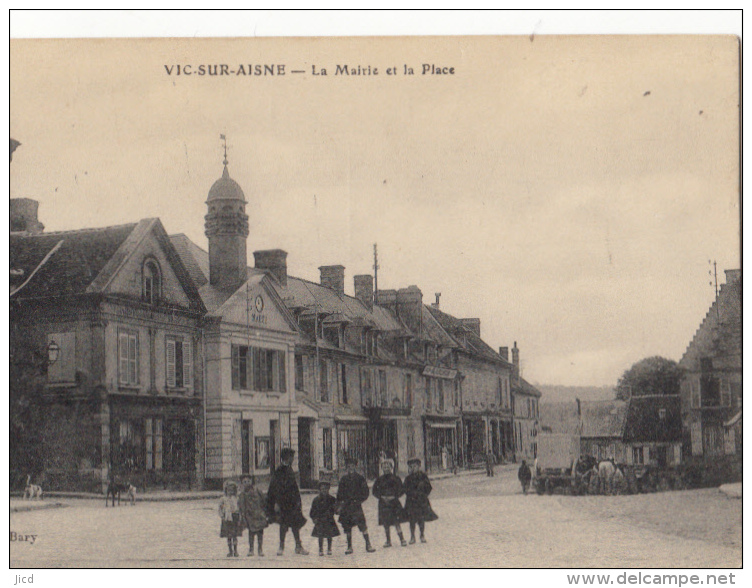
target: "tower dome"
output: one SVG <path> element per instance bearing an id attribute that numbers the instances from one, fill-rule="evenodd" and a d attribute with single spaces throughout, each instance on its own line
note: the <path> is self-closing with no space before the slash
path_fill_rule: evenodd
<path id="1" fill-rule="evenodd" d="M 215 182 L 210 189 L 207 200 L 207 204 L 216 200 L 233 200 L 246 202 L 244 194 L 239 184 L 230 177 L 227 165 L 225 163 L 222 177 Z"/>

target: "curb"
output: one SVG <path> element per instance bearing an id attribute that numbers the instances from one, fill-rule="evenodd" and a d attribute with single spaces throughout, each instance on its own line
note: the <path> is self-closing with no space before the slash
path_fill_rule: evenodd
<path id="1" fill-rule="evenodd" d="M 27 512 L 34 511 L 51 509 L 56 508 L 63 508 L 68 506 L 62 503 L 48 503 L 37 506 L 10 506 L 10 512 Z"/>

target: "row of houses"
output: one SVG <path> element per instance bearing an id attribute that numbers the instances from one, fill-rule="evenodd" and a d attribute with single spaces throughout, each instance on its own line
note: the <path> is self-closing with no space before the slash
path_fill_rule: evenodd
<path id="1" fill-rule="evenodd" d="M 726 279 L 679 363 L 682 370 L 680 393 L 633 396 L 629 400 L 581 401 L 567 405 L 554 403 L 543 405 L 542 432 L 575 434 L 579 436 L 581 453 L 627 465 L 649 465 L 663 468 L 681 465 L 693 468 L 697 473 L 696 483 L 709 483 L 741 479 L 742 463 L 742 397 L 741 270 L 726 270 Z"/>
<path id="2" fill-rule="evenodd" d="M 376 475 L 380 458 L 392 456 L 403 473 L 410 457 L 420 457 L 431 472 L 474 466 L 490 452 L 500 461 L 535 457 L 539 392 L 520 376 L 519 348 L 494 350 L 482 340 L 479 318 L 455 318 L 439 308 L 439 298 L 427 305 L 418 286 L 375 291 L 372 274 L 353 277 L 354 295 L 345 294 L 345 268 L 340 265 L 321 266 L 319 283 L 287 275 L 287 253 L 279 249 L 255 251 L 249 268 L 247 250 L 249 228 L 244 191 L 230 176 L 226 160 L 222 174 L 209 190 L 204 226 L 209 246 L 207 252 L 183 234 L 168 235 L 158 218 L 120 226 L 59 232 L 44 232 L 33 199 L 11 199 L 10 253 L 11 398 L 38 410 L 18 413 L 29 417 L 24 429 L 39 447 L 33 457 L 12 439 L 12 467 L 20 475 L 42 476 L 48 488 L 100 490 L 112 474 L 126 475 L 140 487 L 219 487 L 223 481 L 249 472 L 263 478 L 277 465 L 282 447 L 296 448 L 296 467 L 303 485 L 313 485 L 322 471 L 340 472 L 346 456 L 356 457 L 369 478 Z"/>

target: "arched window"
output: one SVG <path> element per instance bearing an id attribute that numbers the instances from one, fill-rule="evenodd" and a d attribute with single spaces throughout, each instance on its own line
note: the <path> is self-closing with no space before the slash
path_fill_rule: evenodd
<path id="1" fill-rule="evenodd" d="M 150 304 L 155 304 L 159 299 L 161 295 L 161 275 L 158 264 L 153 260 L 149 259 L 144 262 L 143 269 L 143 279 L 142 292 L 143 300 Z"/>

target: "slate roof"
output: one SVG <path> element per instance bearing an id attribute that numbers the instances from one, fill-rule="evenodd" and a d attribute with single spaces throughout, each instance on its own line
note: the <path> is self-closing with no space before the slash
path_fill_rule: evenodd
<path id="1" fill-rule="evenodd" d="M 208 282 L 209 269 L 208 254 L 195 244 L 184 234 L 170 235 L 170 240 L 181 258 L 187 270 L 197 287 L 201 287 Z"/>
<path id="2" fill-rule="evenodd" d="M 519 379 L 519 383 L 516 378 L 512 378 L 512 389 L 513 393 L 522 394 L 539 398 L 542 396 L 541 392 L 531 384 L 522 378 Z"/>
<path id="3" fill-rule="evenodd" d="M 629 399 L 624 430 L 624 442 L 682 442 L 681 395 L 647 395 L 645 396 L 634 396 Z M 665 416 L 661 419 L 659 411 L 665 410 Z"/>
<path id="4" fill-rule="evenodd" d="M 475 356 L 491 361 L 511 366 L 509 362 L 505 360 L 478 336 L 475 332 L 468 328 L 458 319 L 432 306 L 425 306 L 429 314 L 434 318 L 441 328 L 449 334 L 456 343 L 456 344 Z"/>
<path id="5" fill-rule="evenodd" d="M 46 297 L 82 294 L 86 293 L 137 226 L 138 222 L 124 225 L 100 228 L 35 234 L 10 234 L 11 295 L 17 298 Z"/>
<path id="6" fill-rule="evenodd" d="M 627 410 L 627 403 L 619 400 L 612 401 L 581 401 L 581 433 L 581 437 L 594 438 L 622 438 Z"/>
<path id="7" fill-rule="evenodd" d="M 148 234 L 153 233 L 165 248 L 165 252 L 190 301 L 191 308 L 202 312 L 204 308 L 197 290 L 179 256 L 173 248 L 160 220 L 156 218 L 147 218 L 135 223 L 108 227 L 33 234 L 23 233 L 10 233 L 10 253 L 11 299 L 18 299 L 72 296 L 105 292 L 113 277 Z"/>

